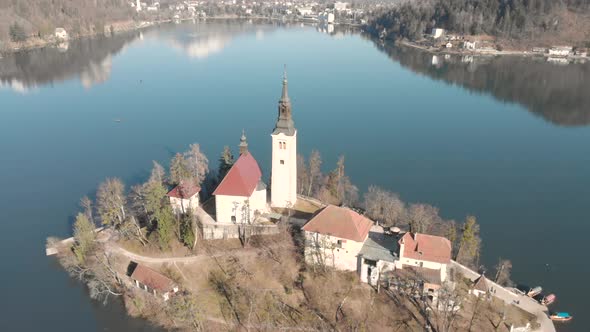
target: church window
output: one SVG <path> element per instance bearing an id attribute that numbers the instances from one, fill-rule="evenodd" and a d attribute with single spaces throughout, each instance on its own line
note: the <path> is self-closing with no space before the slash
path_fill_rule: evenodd
<path id="1" fill-rule="evenodd" d="M 231 220 L 232 222 L 236 222 L 236 216 L 231 216 Z"/>
<path id="2" fill-rule="evenodd" d="M 280 164 L 283 165 L 284 165 L 284 160 L 280 160 Z"/>
<path id="3" fill-rule="evenodd" d="M 283 149 L 286 149 L 286 142 L 283 142 Z"/>

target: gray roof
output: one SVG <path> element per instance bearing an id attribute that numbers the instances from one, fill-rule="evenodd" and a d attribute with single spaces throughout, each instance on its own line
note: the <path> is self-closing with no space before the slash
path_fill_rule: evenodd
<path id="1" fill-rule="evenodd" d="M 382 233 L 373 232 L 369 232 L 369 235 L 366 240 L 359 254 L 365 258 L 377 261 L 383 261 L 394 262 L 399 259 L 397 255 L 398 249 L 398 241 L 397 237 L 391 235 L 387 235 Z"/>

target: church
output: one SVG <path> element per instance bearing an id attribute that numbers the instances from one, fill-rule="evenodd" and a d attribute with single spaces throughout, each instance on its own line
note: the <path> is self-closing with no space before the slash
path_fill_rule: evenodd
<path id="1" fill-rule="evenodd" d="M 271 207 L 282 208 L 292 207 L 296 203 L 297 197 L 297 149 L 297 133 L 292 116 L 292 110 L 288 92 L 288 81 L 285 73 L 283 79 L 282 93 L 278 105 L 278 117 L 275 127 L 271 133 L 272 151 L 270 186 L 270 203 L 269 200 L 268 189 L 262 178 L 262 173 L 258 163 L 248 148 L 245 134 L 243 132 L 240 143 L 240 156 L 232 166 L 213 193 L 215 199 L 216 223 L 221 224 L 255 224 L 271 211 Z"/>

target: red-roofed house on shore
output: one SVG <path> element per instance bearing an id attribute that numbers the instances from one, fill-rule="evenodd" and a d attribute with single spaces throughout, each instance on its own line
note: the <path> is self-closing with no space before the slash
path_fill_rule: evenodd
<path id="1" fill-rule="evenodd" d="M 134 282 L 137 287 L 143 289 L 148 292 L 153 293 L 154 296 L 161 296 L 166 302 L 172 294 L 178 292 L 179 288 L 174 282 L 174 281 L 158 272 L 142 264 L 137 264 L 130 277 Z"/>
<path id="2" fill-rule="evenodd" d="M 451 260 L 451 242 L 447 239 L 443 237 L 417 233 L 412 233 L 408 232 L 398 241 L 399 245 L 399 259 L 396 268 L 401 269 L 405 266 L 420 267 L 428 269 L 440 270 L 440 278 L 443 283 L 446 279 L 447 275 L 447 266 Z"/>
<path id="3" fill-rule="evenodd" d="M 254 157 L 247 149 L 245 142 L 245 137 L 243 136 L 240 146 L 240 156 L 231 168 L 213 193 L 215 197 L 216 219 L 217 223 L 231 223 L 235 224 L 246 223 L 254 223 L 256 216 L 268 212 L 269 208 L 267 202 L 267 188 L 262 179 L 262 173 L 258 164 Z"/>
<path id="4" fill-rule="evenodd" d="M 305 259 L 308 264 L 323 264 L 342 270 L 357 271 L 358 260 L 358 256 L 367 238 L 373 222 L 365 217 L 347 208 L 328 205 L 319 212 L 302 227 L 305 233 Z"/>
<path id="5" fill-rule="evenodd" d="M 170 199 L 170 203 L 175 213 L 179 214 L 182 213 L 186 213 L 190 208 L 194 213 L 199 204 L 199 197 L 200 187 L 192 183 L 182 182 L 167 193 L 167 195 Z"/>

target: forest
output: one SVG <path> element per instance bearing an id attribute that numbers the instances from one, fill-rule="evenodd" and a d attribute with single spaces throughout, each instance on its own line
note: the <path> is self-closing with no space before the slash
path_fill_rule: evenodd
<path id="1" fill-rule="evenodd" d="M 90 34 L 104 31 L 104 26 L 108 23 L 132 18 L 133 12 L 127 0 L 40 0 L 36 1 L 26 0 L 0 0 L 0 41 L 19 41 L 31 36 L 43 37 L 52 34 L 57 27 L 63 27 L 73 36 Z"/>
<path id="2" fill-rule="evenodd" d="M 393 39 L 402 38 L 413 40 L 419 39 L 433 28 L 441 28 L 454 33 L 466 35 L 476 35 L 485 34 L 498 37 L 517 39 L 540 39 L 547 35 L 558 34 L 567 36 L 567 40 L 576 40 L 589 41 L 588 33 L 576 24 L 587 24 L 590 7 L 590 1 L 586 0 L 430 0 L 426 1 L 408 1 L 392 7 L 374 12 L 368 24 L 368 30 L 376 35 L 386 30 L 385 38 Z"/>

